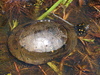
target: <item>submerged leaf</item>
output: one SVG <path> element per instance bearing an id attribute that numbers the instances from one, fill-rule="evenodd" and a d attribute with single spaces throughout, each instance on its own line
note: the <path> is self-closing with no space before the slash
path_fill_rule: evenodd
<path id="1" fill-rule="evenodd" d="M 85 41 L 90 42 L 94 42 L 94 39 L 82 39 Z"/>

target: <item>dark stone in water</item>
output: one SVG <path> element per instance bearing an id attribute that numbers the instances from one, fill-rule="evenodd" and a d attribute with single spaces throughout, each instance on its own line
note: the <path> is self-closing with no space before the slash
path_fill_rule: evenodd
<path id="1" fill-rule="evenodd" d="M 53 59 L 61 57 L 71 52 L 75 47 L 77 43 L 77 36 L 75 32 L 73 27 L 67 24 L 66 25 L 61 23 L 56 22 L 58 21 L 45 20 L 42 20 L 38 21 L 34 21 L 26 24 L 20 25 L 13 30 L 11 35 L 10 35 L 8 39 L 8 43 L 9 49 L 13 56 L 14 56 L 18 59 L 25 62 L 30 64 L 34 64 L 36 65 L 45 63 Z"/>

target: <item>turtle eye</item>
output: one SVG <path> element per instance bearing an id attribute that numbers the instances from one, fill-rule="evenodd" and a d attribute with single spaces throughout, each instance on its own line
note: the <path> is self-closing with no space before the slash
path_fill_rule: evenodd
<path id="1" fill-rule="evenodd" d="M 86 32 L 89 27 L 89 25 L 86 25 L 83 23 L 76 25 L 75 28 L 76 31 L 78 36 L 83 36 L 87 33 Z"/>

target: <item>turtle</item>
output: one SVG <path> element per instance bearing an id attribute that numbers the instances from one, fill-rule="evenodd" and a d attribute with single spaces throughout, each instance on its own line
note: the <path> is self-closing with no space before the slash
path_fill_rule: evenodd
<path id="1" fill-rule="evenodd" d="M 53 60 L 57 58 L 60 58 L 66 55 L 67 54 L 68 54 L 74 50 L 77 44 L 77 33 L 75 32 L 75 28 L 72 26 L 68 24 L 53 20 L 38 20 L 36 21 L 32 21 L 18 26 L 14 29 L 12 31 L 8 39 L 8 44 L 9 50 L 13 56 L 17 58 L 17 59 L 26 63 L 31 64 L 37 65 L 46 63 Z"/>

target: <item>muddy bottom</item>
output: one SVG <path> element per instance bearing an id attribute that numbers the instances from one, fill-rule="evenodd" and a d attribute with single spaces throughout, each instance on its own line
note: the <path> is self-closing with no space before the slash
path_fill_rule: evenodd
<path id="1" fill-rule="evenodd" d="M 67 20 L 73 24 L 76 25 L 82 23 L 91 25 L 85 36 L 78 37 L 78 43 L 76 48 L 74 52 L 70 57 L 63 61 L 66 63 L 63 63 L 63 75 L 100 75 L 100 58 L 100 19 L 98 20 L 92 19 L 90 13 L 92 11 L 94 11 L 94 9 L 87 6 L 83 6 L 82 8 L 75 8 L 75 10 L 73 5 L 66 10 L 67 11 L 69 11 L 71 7 L 71 10 L 72 8 L 70 15 Z M 14 57 L 13 57 L 9 51 L 8 47 L 7 46 L 7 39 L 9 34 L 8 30 L 9 30 L 8 26 L 5 25 L 0 27 L 0 75 L 31 75 L 57 75 L 57 73 L 52 70 L 47 64 L 39 65 L 36 66 L 31 64 L 27 64 L 18 60 Z M 61 61 L 61 59 L 57 59 L 59 60 L 55 60 L 55 64 L 59 65 Z M 60 14 L 60 11 L 59 12 Z M 89 40 L 86 40 L 87 39 Z M 93 40 L 95 41 L 92 41 Z"/>

